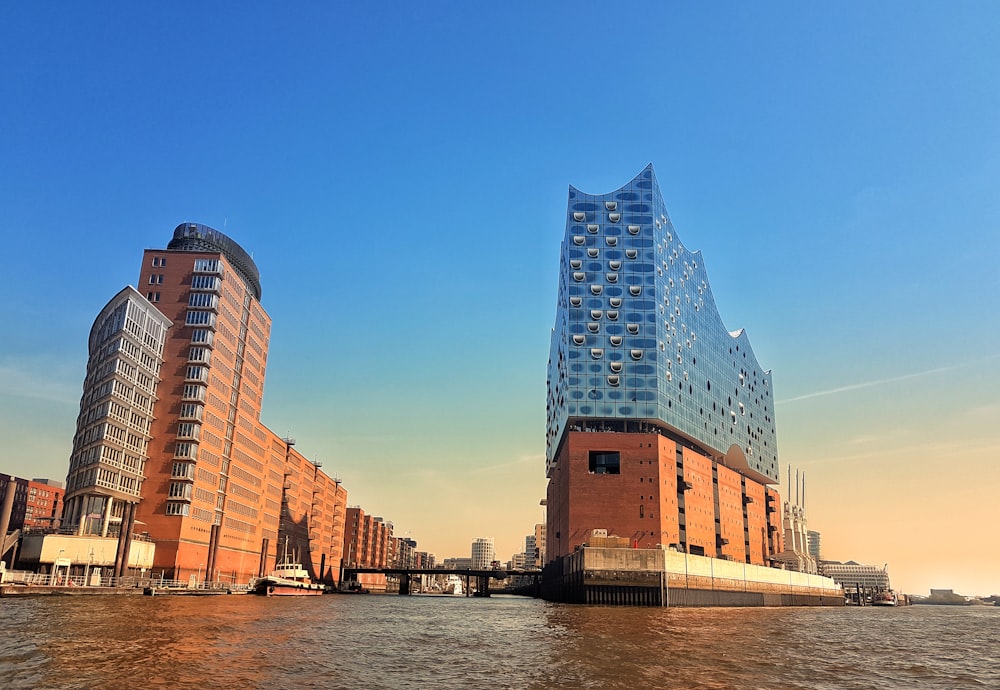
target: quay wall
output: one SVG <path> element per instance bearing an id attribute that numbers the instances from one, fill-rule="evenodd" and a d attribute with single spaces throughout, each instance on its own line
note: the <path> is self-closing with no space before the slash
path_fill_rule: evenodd
<path id="1" fill-rule="evenodd" d="M 580 604 L 652 606 L 839 606 L 844 604 L 843 590 L 831 578 L 682 553 L 663 549 L 602 548 L 584 547 L 548 565 L 543 577 L 543 599 Z"/>

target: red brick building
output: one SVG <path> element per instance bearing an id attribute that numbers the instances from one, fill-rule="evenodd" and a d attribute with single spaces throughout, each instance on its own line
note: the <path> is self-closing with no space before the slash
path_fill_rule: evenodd
<path id="1" fill-rule="evenodd" d="M 58 527 L 59 518 L 61 514 L 65 490 L 61 483 L 46 479 L 24 479 L 5 474 L 0 474 L 0 505 L 6 495 L 8 483 L 14 482 L 15 488 L 13 503 L 8 525 L 8 531 L 18 530 L 45 529 Z"/>
<path id="2" fill-rule="evenodd" d="M 391 544 L 393 540 L 392 525 L 381 518 L 368 515 L 359 507 L 351 507 L 346 510 L 346 525 L 342 550 L 344 567 L 375 568 L 384 568 L 393 566 L 390 560 L 392 549 Z M 362 573 L 358 575 L 357 582 L 365 588 L 377 591 L 384 591 L 386 586 L 386 576 L 381 574 Z"/>
<path id="3" fill-rule="evenodd" d="M 607 534 L 627 538 L 630 545 L 639 548 L 676 547 L 692 553 L 763 565 L 767 563 L 769 541 L 780 531 L 776 513 L 768 513 L 764 486 L 660 433 L 617 433 L 569 432 L 550 478 L 547 500 L 549 559 L 572 552 L 576 547 L 589 542 L 593 530 L 607 530 Z"/>
<path id="4" fill-rule="evenodd" d="M 145 454 L 141 493 L 119 517 L 127 529 L 146 534 L 156 543 L 153 573 L 169 578 L 241 583 L 272 570 L 277 560 L 288 557 L 304 564 L 314 579 L 333 582 L 339 578 L 347 493 L 342 485 L 294 449 L 294 440 L 280 438 L 260 420 L 272 319 L 262 308 L 260 275 L 252 258 L 228 236 L 200 224 L 178 225 L 166 249 L 144 250 L 137 289 L 169 322 L 162 348 L 162 361 L 152 386 L 153 412 L 151 422 L 141 430 Z M 90 495 L 88 463 L 100 461 L 82 453 L 71 469 L 79 496 Z M 87 419 L 97 438 L 106 436 L 104 421 Z M 75 512 L 82 516 L 88 510 L 82 502 Z"/>

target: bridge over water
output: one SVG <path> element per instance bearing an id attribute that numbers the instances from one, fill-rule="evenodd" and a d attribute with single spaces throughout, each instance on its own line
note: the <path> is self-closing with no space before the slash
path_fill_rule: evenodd
<path id="1" fill-rule="evenodd" d="M 342 582 L 356 581 L 358 573 L 373 574 L 394 575 L 399 577 L 399 595 L 409 595 L 411 579 L 413 575 L 458 575 L 464 577 L 466 597 L 471 595 L 470 580 L 475 579 L 477 596 L 490 596 L 490 580 L 505 580 L 511 577 L 522 576 L 531 577 L 531 585 L 518 589 L 529 596 L 540 597 L 541 571 L 516 569 L 508 570 L 493 569 L 485 570 L 446 568 L 396 568 L 354 567 L 344 566 Z"/>

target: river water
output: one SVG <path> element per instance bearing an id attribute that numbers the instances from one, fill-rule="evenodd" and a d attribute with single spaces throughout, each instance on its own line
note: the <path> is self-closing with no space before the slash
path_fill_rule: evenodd
<path id="1" fill-rule="evenodd" d="M 470 598 L 454 597 L 336 595 L 296 598 L 154 596 L 0 598 L 0 688 L 131 688 L 154 687 L 245 688 L 576 688 L 833 689 L 1000 688 L 1000 607 L 980 607 L 647 609 L 570 606 L 514 597 Z"/>

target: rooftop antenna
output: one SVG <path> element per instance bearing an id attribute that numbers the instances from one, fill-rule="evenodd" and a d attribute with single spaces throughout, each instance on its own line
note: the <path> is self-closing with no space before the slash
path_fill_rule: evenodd
<path id="1" fill-rule="evenodd" d="M 795 505 L 800 507 L 799 498 L 799 471 L 800 470 L 796 469 L 796 487 L 795 496 L 796 494 Z"/>
<path id="2" fill-rule="evenodd" d="M 804 512 L 805 505 L 806 485 L 805 478 L 805 474 L 803 470 L 802 477 L 802 504 L 801 506 Z"/>

